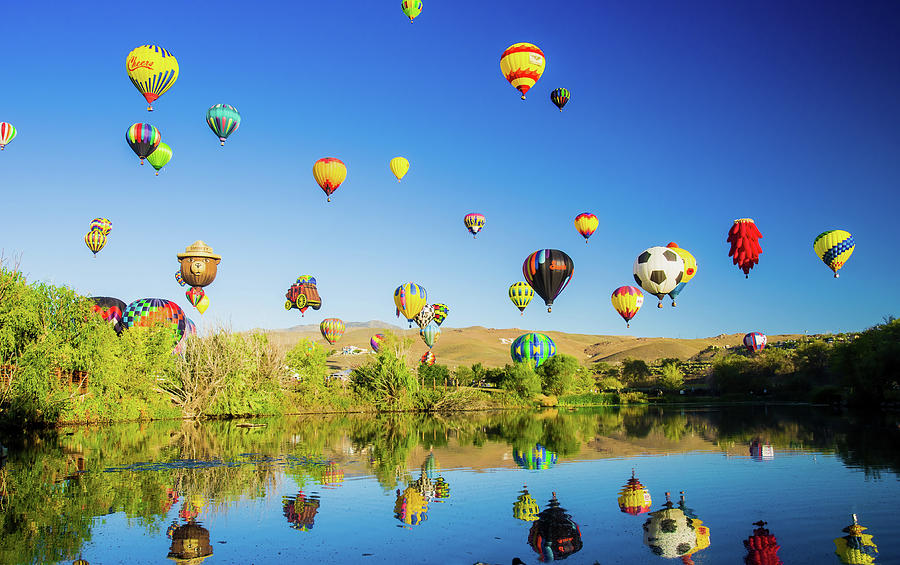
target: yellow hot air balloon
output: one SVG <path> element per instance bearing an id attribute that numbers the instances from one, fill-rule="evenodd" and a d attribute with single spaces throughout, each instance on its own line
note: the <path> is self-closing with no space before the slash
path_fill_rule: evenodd
<path id="1" fill-rule="evenodd" d="M 153 111 L 152 103 L 169 89 L 178 78 L 179 68 L 176 58 L 167 50 L 155 45 L 143 45 L 132 50 L 126 58 L 126 70 L 129 78 L 148 103 L 148 111 Z"/>
<path id="2" fill-rule="evenodd" d="M 696 275 L 698 266 L 696 260 L 692 254 L 686 250 L 677 246 L 675 242 L 670 242 L 667 247 L 677 252 L 679 256 L 681 256 L 684 261 L 685 268 L 684 269 L 684 275 L 680 282 L 687 283 Z"/>
<path id="3" fill-rule="evenodd" d="M 814 251 L 825 264 L 833 270 L 835 278 L 839 277 L 838 270 L 840 270 L 852 254 L 855 248 L 855 242 L 851 234 L 844 230 L 830 230 L 822 233 L 817 236 L 814 241 Z"/>
<path id="4" fill-rule="evenodd" d="M 100 229 L 92 229 L 85 235 L 84 239 L 85 243 L 89 249 L 93 252 L 94 256 L 107 244 L 107 235 L 103 233 Z"/>
<path id="5" fill-rule="evenodd" d="M 209 306 L 210 302 L 208 295 L 204 294 L 196 306 L 197 310 L 199 311 L 202 316 L 205 312 Z"/>
<path id="6" fill-rule="evenodd" d="M 408 171 L 410 165 L 408 160 L 403 157 L 399 156 L 394 158 L 390 162 L 390 168 L 392 172 L 396 177 L 399 183 Z"/>
<path id="7" fill-rule="evenodd" d="M 524 316 L 524 310 L 533 298 L 534 294 L 533 288 L 526 282 L 519 281 L 513 284 L 509 288 L 509 297 L 513 303 L 520 311 Z"/>
<path id="8" fill-rule="evenodd" d="M 318 160 L 314 165 L 313 172 L 316 181 L 328 197 L 327 202 L 331 200 L 330 196 L 333 194 L 346 178 L 347 174 L 347 169 L 344 163 L 340 160 L 336 158 L 327 157 Z"/>
<path id="9" fill-rule="evenodd" d="M 414 283 L 410 282 L 399 286 L 395 291 L 394 296 L 394 300 L 398 316 L 402 314 L 407 320 L 411 321 L 423 308 L 427 303 L 427 293 L 424 287 Z"/>
<path id="10" fill-rule="evenodd" d="M 546 61 L 544 54 L 538 46 L 528 43 L 515 43 L 506 49 L 503 53 L 500 60 L 500 66 L 502 74 L 520 93 L 523 101 L 527 92 L 541 76 L 544 70 Z"/>

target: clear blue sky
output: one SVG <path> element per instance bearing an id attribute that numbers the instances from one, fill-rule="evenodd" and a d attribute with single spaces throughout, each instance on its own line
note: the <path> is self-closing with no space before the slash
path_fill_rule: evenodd
<path id="1" fill-rule="evenodd" d="M 444 326 L 516 327 L 573 332 L 688 337 L 757 330 L 769 333 L 857 330 L 900 312 L 897 236 L 900 168 L 900 5 L 894 2 L 584 2 L 504 1 L 480 4 L 425 0 L 423 13 L 411 26 L 396 1 L 355 0 L 339 2 L 218 2 L 203 9 L 191 2 L 12 3 L 4 7 L 4 49 L 0 64 L 0 120 L 13 123 L 20 133 L 0 156 L 0 249 L 18 256 L 29 279 L 68 284 L 80 292 L 121 298 L 162 297 L 176 300 L 201 327 L 223 320 L 235 329 L 286 327 L 334 316 L 350 321 L 395 320 L 392 290 L 407 280 L 426 286 L 431 302 L 447 302 L 452 310 Z M 657 309 L 652 296 L 627 330 L 608 300 L 613 288 L 632 283 L 631 264 L 642 249 L 674 240 L 696 256 L 700 270 L 673 308 Z M 537 297 L 522 318 L 506 296 L 508 285 L 522 279 L 521 263 L 538 248 L 561 248 L 575 260 L 575 277 L 548 314 Z M 125 75 L 124 59 L 132 47 L 158 43 L 178 57 L 181 76 L 151 112 Z M 217 280 L 206 289 L 212 304 L 202 319 L 173 280 L 177 252 L 201 238 L 223 256 Z M 535 42 L 547 55 L 546 71 L 524 103 L 499 72 L 499 56 L 509 44 Z M 158 127 L 175 156 L 158 178 L 136 158 L 123 140 L 126 127 L 144 120 Z M 727 255 L 726 232 L 737 217 L 754 217 L 764 236 L 760 263 L 746 280 Z M 833 227 L 851 231 L 858 247 L 837 281 L 813 253 L 812 239 Z M 325 306 L 304 316 L 283 310 L 284 292 L 299 274 L 316 275 Z M 349 176 L 330 204 L 311 176 L 313 162 L 328 155 L 347 163 Z M 222 149 L 205 123 L 205 110 L 218 102 L 236 106 L 243 124 Z M 94 260 L 82 239 L 94 216 L 108 216 L 114 224 L 107 247 Z M 587 246 L 573 228 L 574 216 L 592 210 L 601 224 Z M 476 241 L 466 232 L 461 218 L 474 210 L 485 214 L 488 222 Z M 388 160 L 406 155 L 412 167 L 400 185 L 388 171 Z M 573 95 L 562 114 L 549 102 L 549 91 L 564 85 Z"/>

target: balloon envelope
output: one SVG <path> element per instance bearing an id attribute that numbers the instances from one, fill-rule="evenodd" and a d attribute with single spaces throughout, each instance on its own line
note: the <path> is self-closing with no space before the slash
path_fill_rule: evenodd
<path id="1" fill-rule="evenodd" d="M 121 334 L 125 327 L 122 322 L 124 312 L 127 307 L 126 303 L 119 299 L 111 297 L 92 297 L 89 299 L 93 302 L 92 311 L 100 315 L 102 319 L 110 323 L 117 334 Z"/>
<path id="2" fill-rule="evenodd" d="M 397 179 L 399 183 L 408 171 L 410 166 L 409 161 L 403 157 L 398 156 L 392 159 L 389 164 L 390 169 Z"/>
<path id="3" fill-rule="evenodd" d="M 420 335 L 428 347 L 431 349 L 440 336 L 441 331 L 437 324 L 432 322 L 420 329 Z"/>
<path id="4" fill-rule="evenodd" d="M 394 302 L 397 309 L 398 316 L 402 314 L 407 320 L 411 321 L 422 309 L 427 303 L 427 293 L 425 288 L 415 283 L 410 282 L 399 286 L 395 291 L 394 296 Z"/>
<path id="5" fill-rule="evenodd" d="M 0 122 L 0 150 L 3 150 L 7 144 L 11 142 L 17 135 L 17 131 L 15 127 L 11 124 L 6 122 Z"/>
<path id="6" fill-rule="evenodd" d="M 595 232 L 599 224 L 599 220 L 594 214 L 587 212 L 577 215 L 574 221 L 574 224 L 578 233 L 584 237 L 586 242 L 591 235 Z"/>
<path id="7" fill-rule="evenodd" d="M 385 337 L 382 333 L 378 333 L 373 335 L 370 339 L 370 344 L 374 352 L 377 353 L 380 351 L 380 347 Z"/>
<path id="8" fill-rule="evenodd" d="M 148 162 L 156 171 L 156 175 L 158 176 L 159 170 L 167 164 L 171 159 L 173 153 L 171 148 L 168 144 L 160 142 L 156 149 L 146 157 Z"/>
<path id="9" fill-rule="evenodd" d="M 108 218 L 94 218 L 91 222 L 90 226 L 90 230 L 97 230 L 101 231 L 104 235 L 108 235 L 111 231 L 112 223 Z"/>
<path id="10" fill-rule="evenodd" d="M 337 318 L 325 318 L 320 324 L 320 330 L 324 338 L 332 345 L 340 339 L 346 328 L 343 321 Z"/>
<path id="11" fill-rule="evenodd" d="M 644 296 L 639 288 L 632 286 L 622 286 L 613 291 L 611 297 L 611 301 L 614 308 L 626 322 L 626 326 L 629 327 L 629 322 L 637 314 L 644 302 Z"/>
<path id="12" fill-rule="evenodd" d="M 175 303 L 169 300 L 154 298 L 143 298 L 134 301 L 128 305 L 123 313 L 122 320 L 123 325 L 128 328 L 141 327 L 149 327 L 159 324 L 171 329 L 174 343 L 180 341 L 184 334 L 186 326 L 186 317 L 182 309 Z"/>
<path id="13" fill-rule="evenodd" d="M 133 151 L 140 159 L 142 165 L 145 158 L 153 152 L 157 148 L 161 141 L 161 135 L 158 129 L 151 125 L 146 123 L 135 123 L 126 130 L 126 141 Z"/>
<path id="14" fill-rule="evenodd" d="M 561 112 L 563 108 L 567 103 L 570 97 L 570 92 L 565 88 L 557 88 L 551 92 L 550 96 L 552 103 L 558 107 Z"/>
<path id="15" fill-rule="evenodd" d="M 316 181 L 328 197 L 327 200 L 330 201 L 330 197 L 339 187 L 346 178 L 347 174 L 347 169 L 344 163 L 340 159 L 328 157 L 317 160 L 314 165 L 313 170 L 313 174 Z"/>
<path id="16" fill-rule="evenodd" d="M 421 13 L 423 6 L 422 0 L 402 0 L 401 4 L 401 8 L 403 12 L 409 19 L 411 24 L 417 16 Z"/>
<path id="17" fill-rule="evenodd" d="M 565 288 L 570 281 L 574 271 L 574 264 L 571 258 L 564 252 L 554 249 L 543 249 L 534 252 L 527 257 L 523 264 L 523 273 L 527 282 L 539 296 L 543 298 L 550 312 L 555 299 Z"/>
<path id="18" fill-rule="evenodd" d="M 528 43 L 515 43 L 507 48 L 501 56 L 500 65 L 502 74 L 511 85 L 521 92 L 521 98 L 525 101 L 525 96 L 528 91 L 542 75 L 546 62 L 544 54 L 536 45 Z"/>
<path id="19" fill-rule="evenodd" d="M 464 218 L 464 224 L 468 230 L 473 236 L 477 236 L 477 234 L 484 226 L 486 222 L 485 216 L 479 213 L 469 213 Z"/>
<path id="20" fill-rule="evenodd" d="M 168 90 L 169 90 L 179 76 L 179 66 L 175 57 L 165 49 L 155 45 L 143 45 L 132 50 L 126 58 L 126 70 L 128 77 L 136 88 L 145 98 L 148 104 L 148 110 L 152 110 L 152 103 Z"/>
<path id="21" fill-rule="evenodd" d="M 761 350 L 765 348 L 767 344 L 767 336 L 759 332 L 750 332 L 745 335 L 743 339 L 743 344 L 748 350 L 752 352 Z"/>
<path id="22" fill-rule="evenodd" d="M 509 287 L 509 298 L 513 303 L 522 313 L 534 296 L 534 291 L 528 283 L 519 281 L 513 284 Z"/>
<path id="23" fill-rule="evenodd" d="M 240 114 L 234 107 L 227 104 L 216 104 L 208 109 L 206 117 L 207 123 L 212 131 L 219 139 L 222 146 L 224 146 L 226 139 L 240 126 L 241 120 Z"/>
<path id="24" fill-rule="evenodd" d="M 828 230 L 818 235 L 815 239 L 813 244 L 815 253 L 834 273 L 835 278 L 839 277 L 838 272 L 850 257 L 855 249 L 855 242 L 851 234 L 844 230 Z"/>
<path id="25" fill-rule="evenodd" d="M 556 348 L 554 342 L 547 335 L 540 333 L 527 333 L 516 338 L 511 345 L 510 352 L 511 357 L 514 362 L 524 362 L 529 364 L 536 368 L 556 354 Z"/>
<path id="26" fill-rule="evenodd" d="M 646 291 L 657 296 L 660 301 L 660 308 L 662 298 L 676 287 L 682 280 L 684 276 L 684 261 L 675 250 L 660 246 L 656 246 L 647 249 L 638 255 L 633 264 L 633 276 L 636 282 Z"/>
<path id="27" fill-rule="evenodd" d="M 91 230 L 84 236 L 85 243 L 95 256 L 107 243 L 107 237 L 101 230 Z"/>

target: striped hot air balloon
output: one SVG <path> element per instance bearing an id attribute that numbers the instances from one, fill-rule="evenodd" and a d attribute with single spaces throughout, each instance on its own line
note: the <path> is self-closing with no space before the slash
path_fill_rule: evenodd
<path id="1" fill-rule="evenodd" d="M 108 237 L 100 230 L 91 229 L 84 237 L 85 243 L 89 249 L 93 252 L 94 256 L 106 245 Z"/>
<path id="2" fill-rule="evenodd" d="M 134 152 L 140 159 L 142 165 L 147 157 L 158 147 L 161 141 L 161 135 L 158 129 L 151 125 L 146 123 L 135 123 L 129 127 L 126 133 L 126 141 Z"/>
<path id="3" fill-rule="evenodd" d="M 511 358 L 515 362 L 525 362 L 532 365 L 536 368 L 556 354 L 556 348 L 554 342 L 547 335 L 540 333 L 528 333 L 519 336 L 513 342 L 510 349 Z"/>
<path id="4" fill-rule="evenodd" d="M 828 230 L 818 235 L 815 239 L 813 244 L 815 252 L 818 256 L 834 273 L 835 278 L 839 277 L 839 271 L 852 254 L 855 248 L 855 242 L 852 236 L 849 232 L 842 230 Z"/>
<path id="5" fill-rule="evenodd" d="M 524 315 L 524 309 L 528 306 L 534 295 L 534 289 L 526 282 L 519 281 L 513 284 L 509 287 L 509 297 L 515 306 L 519 309 L 521 314 Z"/>
<path id="6" fill-rule="evenodd" d="M 574 224 L 578 233 L 584 237 L 586 244 L 589 238 L 596 230 L 598 228 L 599 222 L 598 218 L 594 214 L 587 212 L 577 215 L 574 221 Z"/>
<path id="7" fill-rule="evenodd" d="M 759 351 L 765 348 L 767 344 L 767 336 L 759 332 L 751 332 L 744 335 L 743 342 L 744 346 L 751 352 Z"/>
<path id="8" fill-rule="evenodd" d="M 147 156 L 147 161 L 156 170 L 155 175 L 159 177 L 159 171 L 170 161 L 173 154 L 171 147 L 167 144 L 161 142 L 154 151 Z"/>
<path id="9" fill-rule="evenodd" d="M 339 341 L 346 329 L 344 322 L 337 318 L 325 318 L 320 324 L 320 331 L 325 339 L 332 345 Z"/>
<path id="10" fill-rule="evenodd" d="M 619 314 L 626 322 L 626 327 L 630 327 L 630 321 L 639 311 L 644 301 L 644 296 L 639 288 L 632 286 L 622 286 L 613 291 L 611 298 L 612 305 Z"/>
<path id="11" fill-rule="evenodd" d="M 473 234 L 473 238 L 477 238 L 477 234 L 484 226 L 486 222 L 485 216 L 479 213 L 470 213 L 465 215 L 464 220 L 464 224 L 469 232 Z"/>
<path id="12" fill-rule="evenodd" d="M 551 92 L 550 98 L 553 104 L 557 106 L 561 113 L 563 108 L 567 103 L 570 97 L 570 92 L 565 88 L 557 88 Z"/>
<path id="13" fill-rule="evenodd" d="M 523 274 L 527 282 L 543 300 L 551 313 L 553 303 L 556 298 L 565 288 L 571 280 L 574 272 L 574 262 L 565 252 L 554 249 L 541 249 L 530 254 L 523 263 Z"/>
<path id="14" fill-rule="evenodd" d="M 111 231 L 112 223 L 108 218 L 98 218 L 100 217 L 92 219 L 89 229 L 92 230 L 97 230 L 101 231 L 104 235 L 108 235 Z"/>
<path id="15" fill-rule="evenodd" d="M 318 159 L 314 165 L 313 170 L 313 174 L 316 181 L 328 197 L 326 201 L 331 202 L 330 197 L 339 187 L 346 178 L 347 174 L 347 169 L 344 163 L 340 159 L 329 157 Z"/>
<path id="16" fill-rule="evenodd" d="M 421 0 L 402 0 L 401 5 L 402 12 L 409 18 L 411 24 L 415 19 L 422 12 L 423 4 Z"/>
<path id="17" fill-rule="evenodd" d="M 0 122 L 0 150 L 4 150 L 6 145 L 12 141 L 16 137 L 17 131 L 15 127 L 11 124 L 6 122 Z"/>
<path id="18" fill-rule="evenodd" d="M 132 50 L 126 58 L 126 69 L 128 77 L 141 94 L 145 97 L 148 104 L 148 111 L 153 111 L 152 103 L 172 87 L 178 77 L 179 67 L 176 58 L 167 50 L 155 45 L 143 45 Z"/>
<path id="19" fill-rule="evenodd" d="M 399 286 L 395 291 L 394 296 L 394 301 L 397 311 L 398 316 L 403 315 L 408 321 L 412 322 L 413 318 L 418 314 L 427 303 L 427 293 L 425 288 L 415 283 L 410 282 Z"/>
<path id="20" fill-rule="evenodd" d="M 206 117 L 207 123 L 214 134 L 219 138 L 221 146 L 224 146 L 227 138 L 240 127 L 241 119 L 240 113 L 234 107 L 227 104 L 216 104 L 208 109 Z"/>
<path id="21" fill-rule="evenodd" d="M 438 325 L 432 322 L 420 329 L 420 335 L 428 347 L 432 348 L 440 336 L 441 331 Z"/>
<path id="22" fill-rule="evenodd" d="M 385 338 L 384 334 L 378 333 L 373 335 L 370 339 L 370 345 L 375 353 L 377 353 L 380 351 L 380 347 Z"/>
<path id="23" fill-rule="evenodd" d="M 543 52 L 535 45 L 528 43 L 515 43 L 507 48 L 501 56 L 500 63 L 501 72 L 506 80 L 522 94 L 521 99 L 525 100 L 527 91 L 538 81 L 544 71 L 546 60 Z"/>

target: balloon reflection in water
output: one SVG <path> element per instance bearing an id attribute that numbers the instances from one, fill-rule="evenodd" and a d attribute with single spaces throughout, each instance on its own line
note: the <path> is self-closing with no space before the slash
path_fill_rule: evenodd
<path id="1" fill-rule="evenodd" d="M 761 441 L 758 437 L 750 443 L 750 454 L 752 458 L 759 461 L 772 460 L 774 457 L 774 446 L 770 445 L 767 441 Z"/>
<path id="2" fill-rule="evenodd" d="M 765 528 L 766 522 L 762 521 L 757 521 L 753 525 L 758 526 L 749 537 L 743 543 L 748 552 L 744 560 L 747 565 L 783 565 L 782 561 L 777 554 L 780 548 L 775 537 Z"/>
<path id="3" fill-rule="evenodd" d="M 172 542 L 167 558 L 181 564 L 198 564 L 214 553 L 210 541 L 210 531 L 192 520 L 187 523 L 170 530 Z"/>
<path id="4" fill-rule="evenodd" d="M 333 487 L 340 486 L 344 480 L 344 471 L 339 468 L 335 463 L 332 462 L 327 464 L 321 480 L 321 484 L 326 487 Z"/>
<path id="5" fill-rule="evenodd" d="M 513 505 L 513 516 L 517 519 L 528 522 L 533 522 L 537 520 L 540 509 L 536 501 L 529 493 L 527 489 L 527 485 L 523 485 L 523 489 Z"/>
<path id="6" fill-rule="evenodd" d="M 689 556 L 710 546 L 710 537 L 709 528 L 703 525 L 703 522 L 696 515 L 694 510 L 686 506 L 685 491 L 680 491 L 679 509 L 692 521 L 696 534 L 696 546 L 681 558 L 686 565 L 691 565 L 695 562 Z"/>
<path id="7" fill-rule="evenodd" d="M 843 563 L 853 565 L 870 564 L 874 564 L 878 551 L 872 535 L 861 533 L 868 528 L 861 526 L 858 522 L 857 515 L 853 514 L 851 524 L 842 530 L 846 535 L 833 540 L 836 547 L 836 553 L 840 558 Z"/>
<path id="8" fill-rule="evenodd" d="M 644 534 L 643 539 L 644 544 L 648 546 L 654 554 L 666 558 L 674 558 L 681 557 L 685 563 L 693 563 L 689 556 L 693 553 L 709 546 L 709 529 L 702 526 L 702 521 L 687 515 L 684 510 L 693 513 L 690 509 L 685 508 L 683 500 L 677 509 L 670 499 L 670 493 L 666 492 L 666 502 L 662 509 L 650 513 L 648 518 L 643 525 Z"/>
<path id="9" fill-rule="evenodd" d="M 557 462 L 557 454 L 548 450 L 540 444 L 535 444 L 535 446 L 527 451 L 521 452 L 518 448 L 514 448 L 513 453 L 513 460 L 521 467 L 528 470 L 548 469 Z"/>
<path id="10" fill-rule="evenodd" d="M 301 531 L 310 531 L 314 526 L 314 520 L 320 505 L 319 497 L 311 497 L 300 491 L 295 497 L 283 497 L 283 512 L 289 523 L 291 528 Z"/>
<path id="11" fill-rule="evenodd" d="M 414 485 L 410 485 L 403 491 L 397 490 L 397 498 L 395 502 L 394 513 L 395 518 L 408 525 L 419 525 L 427 519 L 428 504 L 425 498 L 417 489 Z"/>
<path id="12" fill-rule="evenodd" d="M 548 507 L 539 513 L 529 532 L 528 542 L 531 547 L 539 556 L 541 562 L 553 561 L 563 559 L 581 550 L 583 545 L 579 527 L 560 505 L 556 497 L 557 493 L 553 492 Z"/>
<path id="13" fill-rule="evenodd" d="M 636 516 L 647 512 L 651 509 L 652 501 L 651 496 L 649 492 L 634 475 L 634 470 L 632 470 L 632 476 L 623 487 L 620 491 L 617 501 L 621 512 Z"/>

